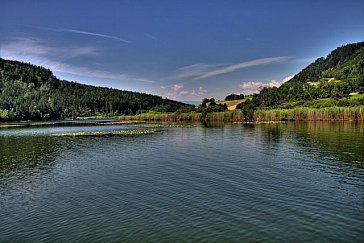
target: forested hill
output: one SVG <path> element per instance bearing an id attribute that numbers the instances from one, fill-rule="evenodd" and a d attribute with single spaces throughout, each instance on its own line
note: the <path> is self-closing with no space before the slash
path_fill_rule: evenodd
<path id="1" fill-rule="evenodd" d="M 360 42 L 358 43 L 345 45 L 338 48 L 331 52 L 326 58 L 322 57 L 317 59 L 314 63 L 311 64 L 296 75 L 286 84 L 297 82 L 305 83 L 306 82 L 313 82 L 318 81 L 323 78 L 334 78 L 338 80 L 346 81 L 352 83 L 355 87 L 355 83 L 364 76 L 364 42 Z"/>
<path id="2" fill-rule="evenodd" d="M 284 103 L 295 101 L 307 101 L 328 98 L 340 99 L 347 96 L 351 93 L 364 93 L 364 41 L 358 43 L 345 45 L 338 48 L 331 52 L 326 58 L 321 57 L 297 74 L 289 81 L 278 88 L 265 88 L 258 94 L 253 97 L 253 105 L 256 107 L 279 107 Z"/>
<path id="3" fill-rule="evenodd" d="M 0 58 L 0 120 L 34 120 L 61 119 L 82 116 L 86 116 L 98 114 L 111 115 L 136 114 L 154 109 L 155 110 L 165 112 L 173 112 L 186 104 L 162 98 L 158 96 L 109 88 L 91 86 L 68 81 L 60 80 L 54 76 L 50 70 L 42 67 L 16 61 L 7 60 Z"/>

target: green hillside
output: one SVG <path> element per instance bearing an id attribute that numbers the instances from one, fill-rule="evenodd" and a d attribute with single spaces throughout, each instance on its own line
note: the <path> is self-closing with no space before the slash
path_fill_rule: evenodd
<path id="1" fill-rule="evenodd" d="M 311 64 L 296 75 L 286 84 L 290 84 L 296 82 L 306 83 L 307 82 L 317 81 L 323 78 L 333 78 L 349 82 L 353 82 L 352 85 L 354 89 L 359 87 L 355 87 L 355 83 L 364 77 L 364 42 L 360 42 L 358 43 L 345 45 L 338 48 L 331 52 L 326 58 L 322 57 L 317 59 L 314 63 Z"/>
<path id="2" fill-rule="evenodd" d="M 173 112 L 182 106 L 188 105 L 182 103 L 162 98 L 158 96 L 109 88 L 97 87 L 61 80 L 55 77 L 50 70 L 42 67 L 16 61 L 7 60 L 0 58 L 0 120 L 36 120 L 59 119 L 70 118 L 80 116 L 89 116 L 98 114 L 107 115 L 124 115 L 138 114 L 146 111 L 153 110 L 165 112 Z"/>
<path id="3" fill-rule="evenodd" d="M 360 42 L 358 43 L 345 45 L 338 48 L 331 52 L 326 58 L 322 57 L 318 59 L 300 72 L 292 79 L 283 85 L 280 89 L 283 91 L 289 91 L 291 97 L 296 99 L 308 99 L 325 98 L 337 96 L 343 96 L 348 95 L 353 92 L 364 93 L 364 42 Z"/>
<path id="4" fill-rule="evenodd" d="M 285 83 L 279 88 L 265 88 L 257 95 L 253 97 L 254 106 L 259 107 L 279 107 L 290 102 L 296 102 L 301 101 L 300 105 L 304 105 L 304 102 L 328 98 L 338 100 L 348 96 L 352 93 L 364 93 L 364 42 L 358 43 L 345 45 L 338 48 L 331 52 L 326 58 L 321 57 L 297 74 L 289 81 Z"/>

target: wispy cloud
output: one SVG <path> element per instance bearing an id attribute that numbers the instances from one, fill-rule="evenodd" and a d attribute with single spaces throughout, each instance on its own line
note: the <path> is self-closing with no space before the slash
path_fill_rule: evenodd
<path id="1" fill-rule="evenodd" d="M 7 59 L 22 61 L 45 67 L 57 72 L 75 75 L 82 77 L 117 80 L 127 82 L 134 82 L 155 83 L 155 81 L 145 78 L 134 77 L 134 76 L 122 73 L 115 73 L 86 67 L 82 67 L 69 64 L 59 59 L 68 59 L 72 57 L 85 56 L 98 54 L 94 48 L 90 47 L 73 47 L 69 48 L 48 46 L 39 40 L 31 38 L 14 38 L 12 42 L 1 45 L 0 48 L 1 57 Z"/>
<path id="2" fill-rule="evenodd" d="M 16 53 L 24 55 L 31 54 L 38 55 L 42 55 L 50 52 L 51 48 L 41 45 L 38 40 L 31 38 L 13 38 L 13 41 L 9 43 L 2 45 L 0 51 L 1 49 L 2 56 L 7 54 L 8 53 Z"/>
<path id="3" fill-rule="evenodd" d="M 117 74 L 105 71 L 91 69 L 86 67 L 82 67 L 72 66 L 64 63 L 51 61 L 48 61 L 45 65 L 49 67 L 52 70 L 64 73 L 72 74 L 74 75 L 93 78 L 110 79 L 116 80 L 123 81 L 129 80 L 129 76 L 125 74 Z"/>
<path id="4" fill-rule="evenodd" d="M 147 83 L 158 83 L 158 81 L 151 80 L 146 78 L 133 78 L 133 80 Z"/>
<path id="5" fill-rule="evenodd" d="M 2 56 L 11 54 L 24 55 L 55 55 L 59 57 L 71 58 L 76 57 L 97 55 L 98 53 L 96 49 L 92 47 L 57 47 L 46 45 L 41 41 L 34 38 L 13 38 L 12 42 L 1 45 L 0 49 Z"/>
<path id="6" fill-rule="evenodd" d="M 286 56 L 280 57 L 274 57 L 258 59 L 231 65 L 215 64 L 206 64 L 200 63 L 187 66 L 177 69 L 175 73 L 172 77 L 176 79 L 190 78 L 194 80 L 204 79 L 219 75 L 236 71 L 242 69 L 255 66 L 266 65 L 275 63 L 279 63 L 287 60 L 292 57 Z"/>
<path id="7" fill-rule="evenodd" d="M 172 76 L 171 78 L 175 79 L 194 78 L 201 76 L 208 72 L 212 71 L 212 70 L 217 68 L 223 66 L 222 64 L 211 64 L 197 63 L 199 64 L 195 64 L 187 66 L 182 67 L 176 70 L 176 71 Z"/>
<path id="8" fill-rule="evenodd" d="M 92 32 L 85 31 L 81 30 L 69 29 L 57 29 L 57 31 L 64 32 L 74 33 L 77 34 L 88 35 L 100 37 L 111 39 L 119 41 L 126 43 L 132 43 L 128 40 L 126 40 L 116 36 L 104 34 Z"/>
<path id="9" fill-rule="evenodd" d="M 27 55 L 11 54 L 9 55 L 5 53 L 5 55 L 1 55 L 6 59 L 17 60 L 25 62 L 29 62 L 36 65 L 42 66 L 48 68 L 53 71 L 62 73 L 75 75 L 83 77 L 97 78 L 104 79 L 110 79 L 122 81 L 130 81 L 131 77 L 125 74 L 116 74 L 104 71 L 92 69 L 85 67 L 72 66 L 63 62 L 55 61 L 47 58 L 34 55 Z"/>
<path id="10" fill-rule="evenodd" d="M 194 78 L 194 80 L 201 79 L 203 79 L 227 73 L 233 72 L 240 69 L 256 66 L 264 65 L 282 62 L 287 60 L 292 57 L 284 56 L 282 57 L 275 57 L 259 59 L 249 61 L 236 64 L 216 69 L 205 73 L 201 75 Z"/>

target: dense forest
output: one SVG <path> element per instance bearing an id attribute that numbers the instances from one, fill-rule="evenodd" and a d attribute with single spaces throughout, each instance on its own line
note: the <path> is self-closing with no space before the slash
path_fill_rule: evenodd
<path id="1" fill-rule="evenodd" d="M 87 116 L 99 114 L 106 115 L 124 115 L 138 114 L 147 111 L 152 110 L 164 112 L 174 112 L 181 107 L 186 106 L 186 104 L 166 99 L 153 95 L 101 87 L 96 87 L 57 79 L 50 70 L 42 67 L 16 61 L 5 60 L 0 57 L 0 120 L 45 120 L 70 118 L 80 116 Z"/>

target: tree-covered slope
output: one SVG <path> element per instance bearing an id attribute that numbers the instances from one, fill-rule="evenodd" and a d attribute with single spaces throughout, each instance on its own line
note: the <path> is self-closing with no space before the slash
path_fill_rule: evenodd
<path id="1" fill-rule="evenodd" d="M 7 60 L 0 58 L 0 120 L 17 120 L 32 119 L 36 120 L 53 119 L 61 119 L 71 117 L 99 114 L 111 115 L 136 114 L 153 109 L 168 112 L 173 112 L 185 104 L 153 95 L 101 87 L 96 87 L 57 79 L 50 70 L 42 67 L 16 61 Z"/>
<path id="2" fill-rule="evenodd" d="M 360 93 L 364 93 L 364 41 L 358 43 L 345 45 L 338 48 L 331 52 L 326 58 L 321 57 L 297 74 L 289 81 L 285 83 L 279 88 L 264 88 L 259 94 L 254 96 L 253 102 L 256 107 L 277 107 L 284 103 L 294 101 L 307 101 L 328 98 L 339 99 L 355 92 Z"/>
<path id="3" fill-rule="evenodd" d="M 356 80 L 364 77 L 364 42 L 360 42 L 353 44 L 348 44 L 340 47 L 331 52 L 326 58 L 323 57 L 319 58 L 313 63 L 308 66 L 300 72 L 293 77 L 287 84 L 298 82 L 304 83 L 317 81 L 322 78 L 333 78 L 345 81 L 350 80 Z"/>
<path id="4" fill-rule="evenodd" d="M 281 88 L 283 90 L 287 88 L 292 91 L 290 96 L 297 99 L 322 98 L 326 98 L 336 94 L 347 95 L 352 92 L 364 92 L 364 42 L 360 42 L 358 43 L 345 45 L 338 48 L 331 52 L 326 58 L 322 57 L 318 59 L 300 72 L 292 79 L 283 85 Z"/>

